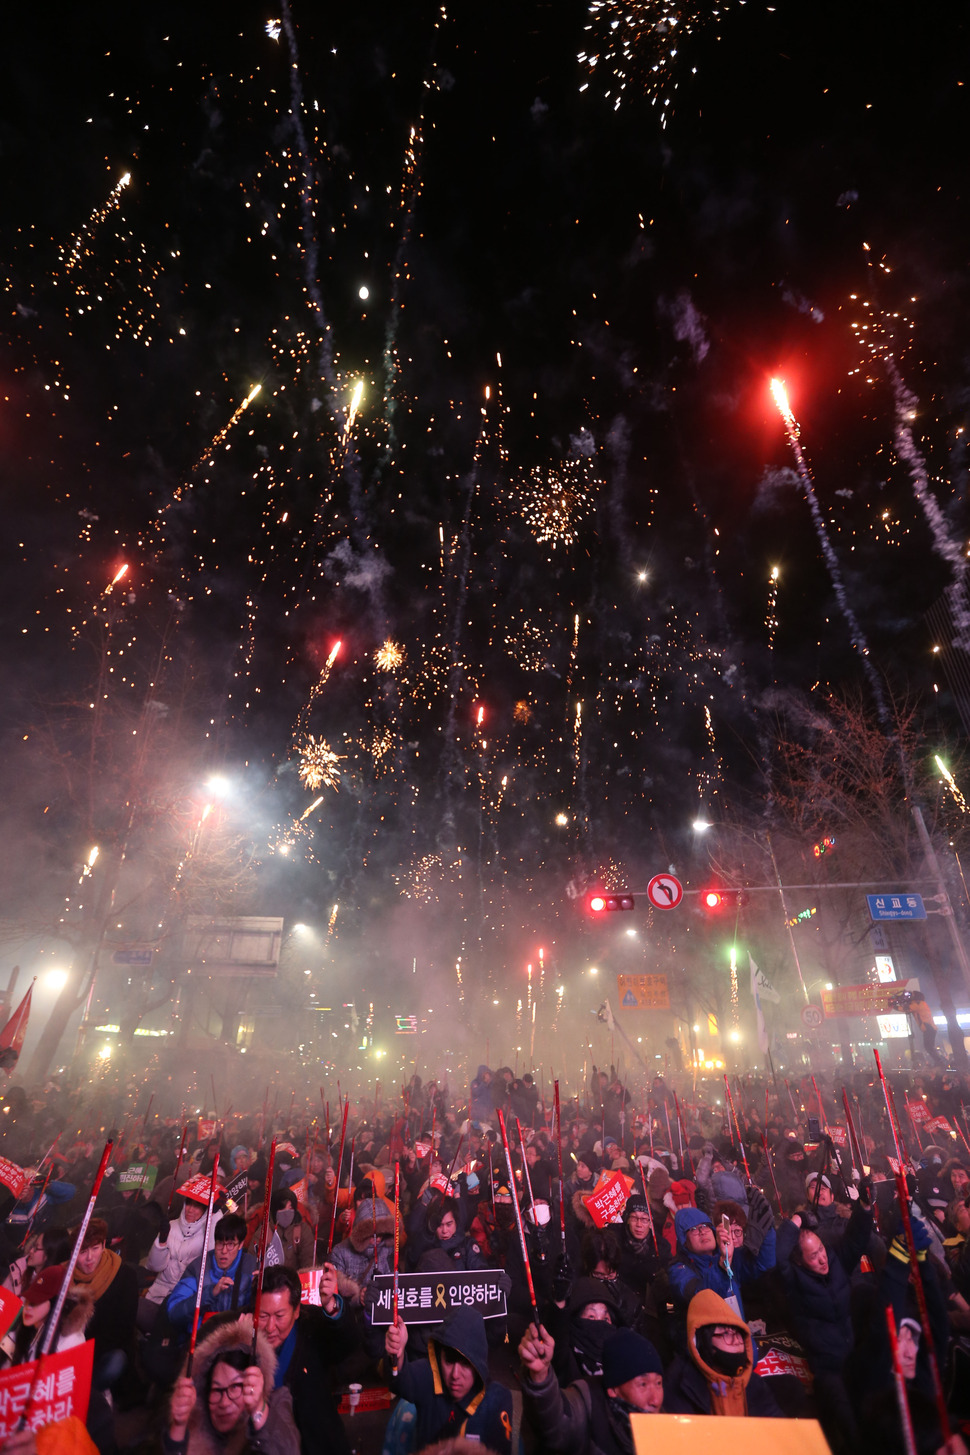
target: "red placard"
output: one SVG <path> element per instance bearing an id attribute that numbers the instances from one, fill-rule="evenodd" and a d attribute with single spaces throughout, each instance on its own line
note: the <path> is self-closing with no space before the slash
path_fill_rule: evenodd
<path id="1" fill-rule="evenodd" d="M 7 1288 L 0 1286 L 0 1340 L 6 1335 L 23 1306 L 23 1301 Z"/>
<path id="2" fill-rule="evenodd" d="M 198 1141 L 201 1142 L 212 1140 L 216 1135 L 218 1124 L 217 1119 L 200 1119 L 198 1122 Z"/>
<path id="3" fill-rule="evenodd" d="M 906 1107 L 913 1122 L 920 1125 L 930 1122 L 930 1113 L 928 1108 L 922 1100 L 911 1101 L 907 1100 Z M 947 1123 L 947 1131 L 950 1127 Z"/>
<path id="4" fill-rule="evenodd" d="M 176 1189 L 178 1195 L 207 1206 L 208 1204 L 211 1186 L 211 1176 L 198 1175 L 187 1180 Z M 217 1184 L 217 1197 L 220 1189 Z"/>
<path id="5" fill-rule="evenodd" d="M 87 1414 L 90 1392 L 94 1345 L 89 1339 L 84 1344 L 41 1359 L 37 1381 L 30 1393 L 38 1361 L 21 1364 L 0 1372 L 0 1438 L 5 1438 L 16 1429 L 29 1397 L 30 1405 L 26 1412 L 26 1427 L 35 1430 L 74 1415 L 83 1422 Z"/>
<path id="6" fill-rule="evenodd" d="M 601 1172 L 593 1192 L 582 1196 L 582 1201 L 597 1227 L 602 1228 L 621 1219 L 622 1213 L 634 1185 L 633 1179 L 619 1172 Z"/>
<path id="7" fill-rule="evenodd" d="M 768 1349 L 756 1365 L 754 1373 L 762 1377 L 769 1377 L 779 1375 L 796 1376 L 805 1386 L 812 1387 L 812 1377 L 806 1360 L 802 1357 L 784 1350 Z"/>
<path id="8" fill-rule="evenodd" d="M 953 1136 L 953 1129 L 947 1118 L 940 1116 L 926 1122 L 926 1131 L 940 1131 Z"/>
<path id="9" fill-rule="evenodd" d="M 13 1162 L 0 1156 L 0 1182 L 14 1193 L 15 1198 L 19 1201 L 30 1182 L 30 1174 Z"/>
<path id="10" fill-rule="evenodd" d="M 838 1125 L 831 1125 L 829 1129 L 830 1134 L 833 1141 L 839 1147 L 844 1148 L 848 1146 L 848 1133 L 846 1128 Z"/>
<path id="11" fill-rule="evenodd" d="M 300 1270 L 298 1274 L 301 1286 L 301 1302 L 317 1306 L 321 1305 L 319 1287 L 323 1272 L 322 1268 Z"/>

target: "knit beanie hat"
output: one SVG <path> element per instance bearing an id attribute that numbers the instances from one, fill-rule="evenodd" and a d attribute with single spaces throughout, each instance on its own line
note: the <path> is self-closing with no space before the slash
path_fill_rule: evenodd
<path id="1" fill-rule="evenodd" d="M 623 1212 L 623 1220 L 626 1221 L 635 1212 L 646 1213 L 648 1210 L 647 1203 L 641 1194 L 633 1194 L 628 1199 Z"/>
<path id="2" fill-rule="evenodd" d="M 606 1389 L 616 1388 L 644 1374 L 651 1373 L 663 1376 L 663 1366 L 657 1351 L 651 1342 L 631 1329 L 621 1328 L 610 1334 L 604 1343 L 602 1354 L 603 1384 Z"/>
<path id="3" fill-rule="evenodd" d="M 595 1177 L 602 1167 L 602 1161 L 596 1152 L 591 1149 L 581 1149 L 574 1154 L 577 1165 L 580 1161 L 586 1166 Z"/>

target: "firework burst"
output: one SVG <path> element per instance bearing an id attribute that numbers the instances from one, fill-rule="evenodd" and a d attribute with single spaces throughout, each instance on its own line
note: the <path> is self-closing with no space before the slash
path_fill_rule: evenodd
<path id="1" fill-rule="evenodd" d="M 402 648 L 392 640 L 387 639 L 375 653 L 375 664 L 379 670 L 387 672 L 394 671 L 403 665 L 405 658 L 405 654 Z"/>
<path id="2" fill-rule="evenodd" d="M 342 755 L 335 754 L 324 739 L 317 740 L 311 734 L 305 744 L 299 749 L 300 757 L 299 775 L 304 787 L 311 791 L 315 792 L 322 788 L 339 789 L 341 773 L 338 765 L 342 760 Z"/>
<path id="3" fill-rule="evenodd" d="M 677 90 L 677 64 L 684 42 L 704 28 L 718 24 L 728 6 L 695 0 L 680 4 L 666 0 L 591 0 L 586 31 L 588 38 L 586 49 L 578 54 L 579 63 L 585 67 L 590 79 L 580 88 L 585 91 L 592 81 L 604 83 L 604 94 L 618 109 L 627 91 L 648 95 L 652 105 L 660 107 L 662 127 L 672 114 L 673 97 L 668 93 Z"/>
<path id="4" fill-rule="evenodd" d="M 592 458 L 585 456 L 565 461 L 557 467 L 537 467 L 530 471 L 521 488 L 522 514 L 536 541 L 554 548 L 572 546 L 577 541 L 581 525 L 591 512 L 593 489 L 598 483 Z"/>

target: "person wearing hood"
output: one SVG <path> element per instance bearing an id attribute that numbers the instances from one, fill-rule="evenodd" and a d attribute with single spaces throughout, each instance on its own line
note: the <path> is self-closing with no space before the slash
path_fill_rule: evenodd
<path id="1" fill-rule="evenodd" d="M 283 1265 L 295 1269 L 310 1268 L 314 1261 L 314 1241 L 313 1230 L 306 1222 L 301 1212 L 297 1195 L 291 1188 L 281 1188 L 272 1194 L 270 1208 L 273 1227 L 273 1233 L 266 1255 L 266 1267 Z"/>
<path id="2" fill-rule="evenodd" d="M 392 1392 L 415 1405 L 417 1413 L 414 1448 L 419 1449 L 447 1437 L 475 1437 L 485 1447 L 502 1455 L 512 1451 L 512 1393 L 497 1381 L 489 1380 L 488 1351 L 484 1320 L 474 1308 L 454 1308 L 429 1339 L 427 1358 L 411 1361 L 404 1358 L 409 1333 L 403 1320 L 388 1326 L 385 1337 L 385 1351 L 393 1367 L 389 1382 Z"/>
<path id="3" fill-rule="evenodd" d="M 285 1385 L 275 1388 L 276 1360 L 265 1337 L 257 1336 L 255 1360 L 252 1355 L 252 1320 L 248 1315 L 218 1327 L 200 1339 L 195 1352 L 191 1377 L 184 1373 L 176 1382 L 170 1398 L 167 1424 L 160 1439 L 164 1455 L 243 1455 L 258 1451 L 263 1455 L 300 1455 L 300 1438 L 293 1419 L 290 1391 Z"/>
<path id="4" fill-rule="evenodd" d="M 744 1179 L 738 1168 L 739 1160 L 736 1149 L 727 1137 L 718 1149 L 711 1142 L 705 1144 L 702 1155 L 696 1166 L 697 1204 L 710 1213 L 715 1203 L 724 1200 L 736 1202 L 747 1215 L 748 1209 L 748 1196 Z"/>
<path id="5" fill-rule="evenodd" d="M 384 1275 L 393 1272 L 393 1251 L 395 1215 L 394 1205 L 382 1197 L 366 1198 L 359 1204 L 349 1235 L 332 1249 L 331 1261 L 337 1270 L 340 1295 L 353 1305 L 360 1305 L 364 1292 L 375 1272 Z M 402 1228 L 401 1241 L 402 1249 L 406 1240 Z"/>
<path id="6" fill-rule="evenodd" d="M 160 1308 L 195 1259 L 201 1257 L 205 1232 L 205 1220 L 206 1208 L 200 1203 L 184 1198 L 177 1218 L 163 1226 L 147 1256 L 145 1267 L 156 1276 L 140 1299 L 137 1314 L 137 1326 L 143 1333 L 149 1333 L 156 1322 Z"/>
<path id="7" fill-rule="evenodd" d="M 518 1348 L 523 1370 L 522 1387 L 524 1415 L 537 1436 L 538 1447 L 555 1455 L 633 1455 L 631 1414 L 658 1414 L 665 1402 L 663 1367 L 656 1349 L 646 1338 L 629 1329 L 613 1330 L 602 1348 L 602 1376 L 592 1379 L 580 1379 L 563 1389 L 551 1368 L 556 1346 L 547 1329 L 531 1324 Z"/>
<path id="8" fill-rule="evenodd" d="M 213 1254 L 199 1255 L 190 1265 L 169 1296 L 165 1306 L 172 1329 L 187 1337 L 193 1321 L 198 1284 L 205 1262 L 201 1314 L 224 1313 L 247 1307 L 251 1299 L 257 1262 L 256 1258 L 244 1250 L 246 1227 L 244 1219 L 236 1214 L 227 1214 L 216 1224 Z"/>
<path id="9" fill-rule="evenodd" d="M 545 1316 L 546 1329 L 556 1345 L 553 1367 L 560 1384 L 565 1386 L 581 1378 L 592 1379 L 601 1376 L 603 1344 L 620 1321 L 619 1304 L 613 1289 L 604 1281 L 585 1276 L 574 1279 L 566 1301 L 553 1301 L 546 1307 Z"/>
<path id="10" fill-rule="evenodd" d="M 705 1289 L 693 1296 L 687 1310 L 688 1356 L 677 1356 L 667 1374 L 664 1405 L 665 1412 L 677 1414 L 703 1414 L 736 1416 L 781 1417 L 782 1413 L 763 1379 L 754 1372 L 754 1347 L 747 1324 L 724 1299 L 710 1289 Z"/>
<path id="11" fill-rule="evenodd" d="M 744 1234 L 744 1244 L 735 1250 L 731 1229 L 721 1224 L 715 1229 L 708 1215 L 697 1208 L 680 1208 L 674 1219 L 678 1254 L 667 1270 L 670 1290 L 678 1313 L 683 1318 L 691 1301 L 698 1292 L 706 1289 L 716 1293 L 727 1302 L 739 1319 L 745 1319 L 740 1285 L 775 1267 L 776 1237 L 770 1210 L 765 1199 L 758 1194 L 759 1201 L 767 1211 L 756 1224 L 753 1207 Z"/>

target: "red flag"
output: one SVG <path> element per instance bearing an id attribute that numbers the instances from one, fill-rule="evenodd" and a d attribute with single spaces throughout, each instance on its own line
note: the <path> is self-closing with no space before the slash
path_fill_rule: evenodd
<path id="1" fill-rule="evenodd" d="M 0 1032 L 0 1066 L 10 1076 L 16 1066 L 23 1044 L 30 1010 L 33 981 L 16 1011 Z"/>

